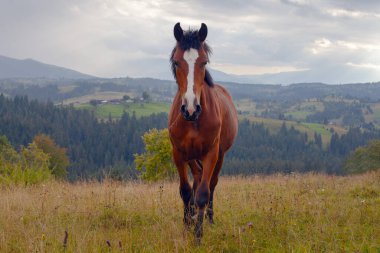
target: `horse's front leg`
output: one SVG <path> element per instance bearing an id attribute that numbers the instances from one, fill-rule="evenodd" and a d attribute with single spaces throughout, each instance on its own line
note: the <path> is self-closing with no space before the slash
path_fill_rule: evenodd
<path id="1" fill-rule="evenodd" d="M 183 220 L 185 225 L 189 228 L 192 222 L 192 216 L 190 210 L 190 201 L 192 194 L 192 189 L 190 185 L 188 180 L 187 169 L 187 164 L 182 158 L 181 154 L 177 152 L 174 148 L 173 151 L 173 158 L 175 165 L 176 165 L 180 180 L 180 185 L 179 189 L 180 191 L 180 195 L 183 201 L 184 205 L 184 216 Z"/>
<path id="2" fill-rule="evenodd" d="M 209 202 L 210 198 L 210 183 L 216 163 L 218 159 L 218 153 L 219 145 L 215 145 L 213 149 L 209 151 L 205 157 L 202 160 L 203 169 L 202 174 L 202 178 L 200 184 L 197 189 L 195 197 L 195 201 L 198 208 L 198 214 L 194 232 L 198 243 L 200 243 L 200 240 L 203 234 L 203 221 L 206 207 Z"/>
<path id="3" fill-rule="evenodd" d="M 190 212 L 193 219 L 194 219 L 195 215 L 195 195 L 197 188 L 201 181 L 202 175 L 202 166 L 200 162 L 201 161 L 193 160 L 189 162 L 189 164 L 193 178 L 193 182 L 192 193 L 190 203 Z"/>

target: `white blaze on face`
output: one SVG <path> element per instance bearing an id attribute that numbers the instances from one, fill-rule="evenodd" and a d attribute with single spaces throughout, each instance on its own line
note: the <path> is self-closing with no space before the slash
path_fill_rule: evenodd
<path id="1" fill-rule="evenodd" d="M 191 116 L 195 110 L 194 106 L 194 102 L 196 97 L 194 91 L 194 70 L 196 61 L 199 55 L 197 50 L 191 48 L 191 49 L 188 50 L 184 52 L 184 58 L 188 65 L 188 70 L 187 81 L 187 90 L 185 94 L 185 100 L 187 100 L 187 108 Z"/>

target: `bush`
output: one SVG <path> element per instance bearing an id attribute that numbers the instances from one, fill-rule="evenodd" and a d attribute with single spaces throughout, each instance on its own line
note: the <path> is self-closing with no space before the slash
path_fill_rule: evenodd
<path id="1" fill-rule="evenodd" d="M 143 135 L 143 139 L 145 147 L 145 153 L 139 154 L 135 154 L 135 161 L 136 169 L 141 172 L 141 178 L 148 181 L 156 181 L 162 179 L 172 179 L 176 174 L 176 168 L 172 161 L 172 148 L 169 137 L 168 129 L 159 130 L 153 129 Z"/>
<path id="2" fill-rule="evenodd" d="M 361 173 L 365 172 L 369 170 L 380 169 L 380 140 L 374 140 L 364 147 L 360 147 L 355 150 L 347 159 L 344 165 L 345 172 L 350 173 Z"/>
<path id="3" fill-rule="evenodd" d="M 33 143 L 46 154 L 49 156 L 49 168 L 52 174 L 57 178 L 62 179 L 66 178 L 67 174 L 67 169 L 70 164 L 69 159 L 66 154 L 66 149 L 58 146 L 50 137 L 46 135 L 41 134 L 34 137 Z"/>
<path id="4" fill-rule="evenodd" d="M 17 153 L 4 136 L 0 136 L 0 185 L 30 185 L 39 183 L 51 179 L 51 173 L 49 169 L 49 156 L 46 154 L 33 143 L 29 144 L 27 148 L 22 147 L 20 153 Z"/>

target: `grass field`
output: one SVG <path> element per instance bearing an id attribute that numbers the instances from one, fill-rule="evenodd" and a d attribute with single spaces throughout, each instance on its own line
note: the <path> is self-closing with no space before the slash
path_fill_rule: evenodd
<path id="1" fill-rule="evenodd" d="M 78 86 L 74 85 L 66 85 L 64 86 L 59 86 L 58 88 L 61 94 L 62 93 L 67 93 L 72 91 Z"/>
<path id="2" fill-rule="evenodd" d="M 314 132 L 321 134 L 322 140 L 325 147 L 330 143 L 332 133 L 331 133 L 330 129 L 333 129 L 337 134 L 341 135 L 347 132 L 347 130 L 341 127 L 337 126 L 327 126 L 322 124 L 314 123 L 308 123 L 292 121 L 288 121 L 265 118 L 250 116 L 241 116 L 240 119 L 246 118 L 251 121 L 257 123 L 262 123 L 268 128 L 270 132 L 274 133 L 278 131 L 281 127 L 284 122 L 288 128 L 292 126 L 299 131 L 307 134 L 309 140 L 314 140 Z"/>
<path id="3" fill-rule="evenodd" d="M 1 188 L 0 223 L 0 252 L 380 252 L 380 171 L 362 175 L 342 177 L 316 174 L 260 176 L 241 178 L 222 178 L 217 188 L 215 198 L 215 225 L 204 224 L 204 236 L 201 246 L 195 246 L 192 232 L 185 231 L 182 223 L 182 205 L 179 195 L 177 182 L 168 182 L 149 184 L 130 182 L 78 183 L 74 184 L 53 182 L 33 187 Z M 65 230 L 68 236 L 65 241 Z"/>
<path id="4" fill-rule="evenodd" d="M 285 113 L 286 117 L 291 115 L 294 119 L 299 120 L 305 120 L 308 115 L 314 114 L 314 113 L 323 111 L 324 107 L 322 102 L 314 101 L 304 101 L 288 109 L 289 110 Z"/>
<path id="5" fill-rule="evenodd" d="M 84 95 L 85 96 L 76 97 L 64 100 L 63 103 L 64 105 L 75 104 L 83 104 L 88 103 L 92 100 L 105 100 L 120 99 L 125 95 L 133 96 L 132 95 L 132 93 L 120 92 L 105 91 L 103 92 L 96 92 L 92 94 Z"/>
<path id="6" fill-rule="evenodd" d="M 243 112 L 247 113 L 250 115 L 255 115 L 255 112 L 258 116 L 259 115 L 266 109 L 258 109 L 257 106 L 256 102 L 251 101 L 253 100 L 247 99 L 243 99 L 241 100 L 235 101 L 235 105 L 237 110 Z"/>
<path id="7" fill-rule="evenodd" d="M 168 113 L 170 108 L 170 104 L 161 102 L 153 102 L 149 103 L 140 103 L 118 104 L 101 104 L 96 106 L 93 106 L 88 103 L 78 105 L 76 108 L 87 109 L 95 112 L 95 115 L 99 118 L 104 118 L 102 119 L 108 118 L 111 114 L 111 118 L 116 119 L 120 119 L 124 112 L 130 113 L 128 114 L 132 115 L 134 111 L 137 117 L 148 116 L 154 113 L 159 113 L 164 112 Z"/>
<path id="8" fill-rule="evenodd" d="M 311 101 L 306 101 L 300 102 L 295 105 L 288 108 L 285 112 L 285 116 L 292 116 L 294 120 L 299 120 L 304 121 L 308 115 L 318 112 L 323 111 L 324 107 L 322 102 L 320 102 L 313 100 L 309 100 Z M 271 109 L 271 106 L 278 107 L 275 103 L 272 105 L 262 105 L 258 109 L 257 103 L 249 99 L 242 99 L 235 102 L 237 110 L 248 115 L 259 115 L 266 110 Z"/>

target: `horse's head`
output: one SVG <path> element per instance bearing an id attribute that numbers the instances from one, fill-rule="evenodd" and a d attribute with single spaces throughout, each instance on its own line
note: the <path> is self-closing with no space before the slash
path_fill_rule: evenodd
<path id="1" fill-rule="evenodd" d="M 214 85 L 212 79 L 206 68 L 206 65 L 209 61 L 208 55 L 211 51 L 207 44 L 205 42 L 207 35 L 207 27 L 203 22 L 199 31 L 193 30 L 183 31 L 179 22 L 174 27 L 174 36 L 177 42 L 170 59 L 171 61 L 173 74 L 177 82 L 182 99 L 181 107 L 179 108 L 184 118 L 189 121 L 197 120 L 202 110 L 200 103 L 201 92 L 203 84 L 205 83 L 210 86 Z"/>

